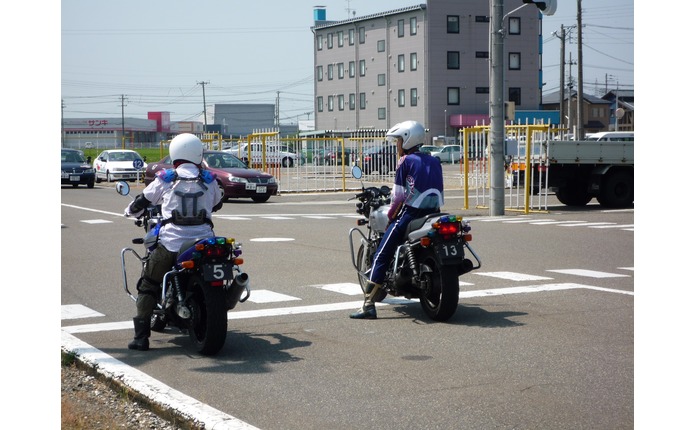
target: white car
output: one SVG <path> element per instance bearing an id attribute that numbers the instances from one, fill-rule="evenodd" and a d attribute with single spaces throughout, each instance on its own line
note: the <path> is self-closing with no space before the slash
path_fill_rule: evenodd
<path id="1" fill-rule="evenodd" d="M 104 180 L 108 182 L 122 180 L 131 181 L 144 180 L 144 173 L 147 165 L 142 158 L 136 151 L 130 150 L 104 150 L 96 158 L 93 163 L 97 184 Z"/>
<path id="2" fill-rule="evenodd" d="M 462 157 L 461 145 L 446 145 L 435 151 L 430 153 L 430 155 L 439 159 L 443 163 L 457 163 L 461 161 Z"/>
<path id="3" fill-rule="evenodd" d="M 266 164 L 275 165 L 280 165 L 283 167 L 292 167 L 298 163 L 298 156 L 296 153 L 283 151 L 281 149 L 270 144 L 266 144 L 265 155 L 265 160 Z M 248 143 L 243 143 L 238 146 L 230 148 L 228 151 L 239 158 L 246 163 L 249 164 L 249 154 Z M 251 160 L 256 167 L 262 164 L 263 158 L 263 149 L 261 143 L 251 143 Z"/>

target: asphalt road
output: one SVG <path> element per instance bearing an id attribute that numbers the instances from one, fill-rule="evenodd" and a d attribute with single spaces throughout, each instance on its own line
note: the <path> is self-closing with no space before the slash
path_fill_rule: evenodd
<path id="1" fill-rule="evenodd" d="M 461 296 L 457 313 L 446 324 L 429 321 L 417 301 L 391 300 L 379 307 L 377 321 L 351 321 L 347 315 L 361 304 L 360 290 L 350 260 L 347 231 L 357 224 L 351 193 L 283 194 L 262 205 L 244 201 L 227 203 L 214 219 L 217 233 L 234 237 L 243 244 L 246 272 L 251 276 L 251 298 L 229 313 L 229 332 L 225 346 L 216 357 L 201 357 L 188 348 L 188 338 L 178 333 L 153 333 L 150 352 L 128 351 L 135 305 L 123 290 L 119 251 L 142 232 L 121 215 L 129 199 L 117 195 L 106 183 L 93 189 L 64 187 L 61 191 L 61 269 L 62 341 L 139 388 L 178 401 L 183 414 L 196 415 L 211 428 L 308 429 L 406 428 L 429 429 L 632 429 L 634 423 L 634 209 L 607 211 L 594 204 L 574 211 L 551 201 L 548 212 L 509 212 L 503 217 L 488 217 L 485 209 L 462 210 L 461 191 L 447 191 L 445 210 L 471 219 L 474 248 L 484 263 L 481 269 L 461 277 Z"/>

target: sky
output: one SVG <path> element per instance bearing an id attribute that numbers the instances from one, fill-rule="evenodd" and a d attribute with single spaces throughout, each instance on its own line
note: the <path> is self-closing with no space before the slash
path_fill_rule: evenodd
<path id="1" fill-rule="evenodd" d="M 313 119 L 313 40 L 310 28 L 313 24 L 313 12 L 316 5 L 326 6 L 327 20 L 341 20 L 420 4 L 418 0 L 311 0 L 269 0 L 245 2 L 222 0 L 187 2 L 178 0 L 118 1 L 64 0 L 61 4 L 60 52 L 61 70 L 61 95 L 64 117 L 111 117 L 115 116 L 146 117 L 148 111 L 170 111 L 172 121 L 202 120 L 203 106 L 207 107 L 209 119 L 215 103 L 274 103 L 279 99 L 281 124 Z M 591 95 L 614 88 L 634 89 L 634 12 L 632 0 L 582 0 L 584 31 L 584 92 Z M 544 17 L 543 25 L 545 93 L 558 91 L 560 79 L 560 39 L 552 34 L 577 22 L 577 1 L 560 0 L 555 15 Z M 576 29 L 566 44 L 567 62 L 571 51 L 574 63 L 577 59 Z M 522 4 L 521 0 L 506 0 L 505 5 Z M 577 64 L 571 67 L 576 78 Z"/>

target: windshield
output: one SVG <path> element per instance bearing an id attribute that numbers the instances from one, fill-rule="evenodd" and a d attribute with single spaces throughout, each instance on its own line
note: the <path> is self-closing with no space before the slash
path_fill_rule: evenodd
<path id="1" fill-rule="evenodd" d="M 218 168 L 222 169 L 227 168 L 248 168 L 241 160 L 231 154 L 227 153 L 218 152 L 216 153 L 207 153 L 203 155 L 209 168 Z"/>
<path id="2" fill-rule="evenodd" d="M 61 151 L 61 162 L 74 163 L 86 163 L 86 161 L 84 157 L 80 152 L 74 151 Z"/>

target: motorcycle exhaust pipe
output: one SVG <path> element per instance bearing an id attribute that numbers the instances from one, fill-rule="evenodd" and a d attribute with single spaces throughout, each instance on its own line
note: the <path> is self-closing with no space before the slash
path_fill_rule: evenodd
<path id="1" fill-rule="evenodd" d="M 228 310 L 233 309 L 240 300 L 241 295 L 244 290 L 248 290 L 249 281 L 249 277 L 247 273 L 240 273 L 233 279 L 232 283 L 226 291 L 226 302 Z"/>

